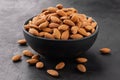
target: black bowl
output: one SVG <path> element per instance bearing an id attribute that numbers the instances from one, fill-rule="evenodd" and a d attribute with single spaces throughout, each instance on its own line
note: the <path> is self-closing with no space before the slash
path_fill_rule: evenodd
<path id="1" fill-rule="evenodd" d="M 28 44 L 30 47 L 41 55 L 45 57 L 46 58 L 55 59 L 59 59 L 64 58 L 62 59 L 69 58 L 73 58 L 78 56 L 82 53 L 83 53 L 89 49 L 93 44 L 95 41 L 98 34 L 98 30 L 99 30 L 98 26 L 96 26 L 96 30 L 91 36 L 82 38 L 83 39 L 72 40 L 74 39 L 64 40 L 59 40 L 55 39 L 55 40 L 44 38 L 35 36 L 31 34 L 24 29 L 24 28 L 23 26 L 23 31 L 25 38 L 26 39 Z M 33 19 L 31 18 L 24 23 L 27 24 L 29 20 Z"/>

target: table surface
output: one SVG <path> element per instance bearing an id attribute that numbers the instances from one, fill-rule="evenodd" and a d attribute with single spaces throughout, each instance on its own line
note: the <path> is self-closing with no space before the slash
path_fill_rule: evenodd
<path id="1" fill-rule="evenodd" d="M 120 1 L 118 0 L 103 0 L 105 1 L 99 0 L 0 0 L 0 80 L 120 80 L 120 36 L 119 38 L 120 30 Z M 24 38 L 22 31 L 22 27 L 25 21 L 31 17 L 37 14 L 42 10 L 40 9 L 46 8 L 50 6 L 54 6 L 59 3 L 61 3 L 66 7 L 73 7 L 79 10 L 80 13 L 84 13 L 89 16 L 92 16 L 98 23 L 100 29 L 98 37 L 95 43 L 83 56 L 87 57 L 88 59 L 88 63 L 86 63 L 87 71 L 85 74 L 83 74 L 77 71 L 74 67 L 75 64 L 71 61 L 66 65 L 65 69 L 64 69 L 58 72 L 60 72 L 60 77 L 58 78 L 54 78 L 50 76 L 46 73 L 46 69 L 51 68 L 56 64 L 53 62 L 45 61 L 45 63 L 46 67 L 44 69 L 40 70 L 36 69 L 34 66 L 30 66 L 24 61 L 28 58 L 22 57 L 22 61 L 18 62 L 19 63 L 14 63 L 11 61 L 11 57 L 16 54 L 21 54 L 22 50 L 27 49 L 31 50 L 35 53 L 30 47 L 26 46 L 20 46 L 15 42 L 18 40 Z M 101 55 L 99 51 L 100 47 L 101 49 L 103 47 L 108 47 L 112 49 L 112 53 L 109 55 Z"/>

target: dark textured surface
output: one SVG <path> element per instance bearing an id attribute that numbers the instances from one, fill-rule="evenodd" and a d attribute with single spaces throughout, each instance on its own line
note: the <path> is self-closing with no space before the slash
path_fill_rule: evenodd
<path id="1" fill-rule="evenodd" d="M 120 1 L 118 0 L 103 0 L 105 1 L 99 0 L 0 0 L 0 80 L 120 80 L 120 36 L 119 38 L 120 30 Z M 58 3 L 62 3 L 66 7 L 73 7 L 78 8 L 79 12 L 87 14 L 88 16 L 92 16 L 98 23 L 100 28 L 100 31 L 97 39 L 95 43 L 89 51 L 87 51 L 85 55 L 82 55 L 89 59 L 87 64 L 86 65 L 88 70 L 87 73 L 83 74 L 74 69 L 75 64 L 71 63 L 73 62 L 68 62 L 73 64 L 67 64 L 67 67 L 63 70 L 59 71 L 60 73 L 60 77 L 58 78 L 54 78 L 48 75 L 47 76 L 46 69 L 48 68 L 52 68 L 55 64 L 48 61 L 46 61 L 46 66 L 45 68 L 41 70 L 37 70 L 35 67 L 27 65 L 25 61 L 28 58 L 22 57 L 22 61 L 17 63 L 13 63 L 11 60 L 11 57 L 16 54 L 20 54 L 24 49 L 32 49 L 26 46 L 24 47 L 18 45 L 16 42 L 19 39 L 24 38 L 23 35 L 21 26 L 23 26 L 24 22 L 31 17 L 39 13 L 42 8 L 45 8 L 50 6 L 54 6 Z M 98 50 L 103 47 L 108 47 L 112 49 L 112 51 L 111 55 L 101 55 Z"/>

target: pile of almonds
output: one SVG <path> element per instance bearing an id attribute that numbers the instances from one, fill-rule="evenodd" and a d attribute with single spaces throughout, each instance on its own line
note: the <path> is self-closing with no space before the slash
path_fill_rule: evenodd
<path id="1" fill-rule="evenodd" d="M 84 14 L 79 14 L 77 10 L 74 8 L 63 8 L 63 5 L 62 4 L 58 4 L 58 5 L 55 6 L 57 7 L 49 7 L 46 9 L 42 10 L 42 12 L 36 16 L 32 18 L 33 19 L 29 21 L 24 27 L 29 33 L 36 36 L 41 37 L 52 39 L 59 39 L 63 40 L 74 39 L 81 39 L 81 38 L 90 36 L 93 32 L 94 34 L 97 24 L 95 21 L 93 21 L 92 17 L 88 17 Z"/>

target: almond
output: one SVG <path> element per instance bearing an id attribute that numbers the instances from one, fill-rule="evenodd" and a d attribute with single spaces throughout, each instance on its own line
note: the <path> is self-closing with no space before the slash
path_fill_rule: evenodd
<path id="1" fill-rule="evenodd" d="M 65 20 L 62 22 L 70 26 L 75 26 L 74 22 L 73 22 L 70 20 Z"/>
<path id="2" fill-rule="evenodd" d="M 78 15 L 74 13 L 75 14 L 72 14 L 71 20 L 74 22 L 78 22 L 79 20 L 79 19 Z"/>
<path id="3" fill-rule="evenodd" d="M 79 28 L 78 31 L 81 35 L 86 36 L 87 36 L 87 33 L 85 29 L 83 28 Z"/>
<path id="4" fill-rule="evenodd" d="M 32 59 L 35 59 L 39 60 L 40 56 L 41 55 L 36 54 L 32 56 Z"/>
<path id="5" fill-rule="evenodd" d="M 16 42 L 21 45 L 25 45 L 26 44 L 26 40 L 25 39 L 21 39 Z"/>
<path id="6" fill-rule="evenodd" d="M 61 39 L 64 40 L 68 40 L 69 36 L 69 31 L 67 30 L 63 32 L 61 36 Z"/>
<path id="7" fill-rule="evenodd" d="M 108 54 L 111 53 L 111 49 L 109 48 L 102 48 L 101 47 L 100 52 L 104 54 Z"/>
<path id="8" fill-rule="evenodd" d="M 64 16 L 59 18 L 62 20 L 69 19 L 71 19 L 67 16 Z"/>
<path id="9" fill-rule="evenodd" d="M 79 22 L 75 24 L 80 28 L 82 27 L 82 22 L 79 21 Z"/>
<path id="10" fill-rule="evenodd" d="M 32 57 L 33 55 L 33 53 L 31 51 L 27 50 L 23 50 L 23 52 L 22 52 L 24 56 Z"/>
<path id="11" fill-rule="evenodd" d="M 58 4 L 55 6 L 59 9 L 62 9 L 63 7 L 63 5 L 62 4 Z"/>
<path id="12" fill-rule="evenodd" d="M 52 13 L 56 12 L 57 10 L 57 8 L 53 7 L 48 7 L 47 10 Z"/>
<path id="13" fill-rule="evenodd" d="M 49 23 L 50 22 L 47 21 L 43 22 L 43 23 L 39 25 L 39 29 L 42 29 L 47 27 Z"/>
<path id="14" fill-rule="evenodd" d="M 31 25 L 27 25 L 31 28 L 39 29 L 39 27 L 33 24 L 29 24 Z"/>
<path id="15" fill-rule="evenodd" d="M 54 36 L 51 34 L 46 32 L 45 34 L 44 32 L 44 36 L 45 38 L 54 39 Z"/>
<path id="16" fill-rule="evenodd" d="M 89 32 L 87 32 L 87 37 L 91 35 L 91 33 Z"/>
<path id="17" fill-rule="evenodd" d="M 63 69 L 65 67 L 65 63 L 63 62 L 61 62 L 57 64 L 55 68 L 57 70 Z"/>
<path id="18" fill-rule="evenodd" d="M 50 69 L 48 69 L 47 72 L 48 74 L 54 77 L 58 77 L 59 75 L 59 74 L 56 70 Z"/>
<path id="19" fill-rule="evenodd" d="M 42 18 L 38 20 L 35 22 L 35 25 L 39 26 L 40 24 L 46 21 L 46 19 L 44 18 Z"/>
<path id="20" fill-rule="evenodd" d="M 62 22 L 60 20 L 60 19 L 54 16 L 51 16 L 51 22 L 58 23 Z"/>
<path id="21" fill-rule="evenodd" d="M 32 28 L 30 28 L 29 31 L 30 34 L 37 36 L 39 33 L 36 29 Z"/>
<path id="22" fill-rule="evenodd" d="M 59 30 L 55 28 L 53 31 L 53 35 L 56 39 L 60 39 L 61 35 L 60 31 Z"/>
<path id="23" fill-rule="evenodd" d="M 69 38 L 75 39 L 79 39 L 83 38 L 83 36 L 79 34 L 74 34 L 69 36 L 71 37 Z"/>
<path id="24" fill-rule="evenodd" d="M 39 61 L 36 59 L 29 59 L 27 60 L 26 61 L 26 62 L 32 65 L 37 63 Z"/>
<path id="25" fill-rule="evenodd" d="M 91 25 L 94 29 L 97 25 L 97 23 L 96 22 L 92 22 Z"/>
<path id="26" fill-rule="evenodd" d="M 36 68 L 40 69 L 44 67 L 44 63 L 42 62 L 37 62 L 36 64 Z"/>
<path id="27" fill-rule="evenodd" d="M 42 30 L 45 32 L 52 33 L 53 30 L 50 28 L 43 28 Z"/>
<path id="28" fill-rule="evenodd" d="M 12 61 L 17 62 L 15 61 L 20 61 L 22 56 L 20 55 L 16 55 L 12 57 Z"/>
<path id="29" fill-rule="evenodd" d="M 57 10 L 56 13 L 60 16 L 67 16 L 65 12 L 62 10 Z"/>
<path id="30" fill-rule="evenodd" d="M 91 31 L 93 28 L 94 27 L 87 25 L 89 26 L 85 26 L 85 28 L 87 31 Z"/>
<path id="31" fill-rule="evenodd" d="M 37 35 L 40 37 L 43 37 L 46 32 L 41 32 Z"/>
<path id="32" fill-rule="evenodd" d="M 24 25 L 25 30 L 28 30 L 30 27 L 28 24 L 26 25 Z"/>
<path id="33" fill-rule="evenodd" d="M 91 33 L 94 33 L 95 31 L 94 27 L 91 31 Z"/>
<path id="34" fill-rule="evenodd" d="M 76 26 L 74 26 L 71 28 L 71 32 L 74 34 L 76 34 L 78 31 L 78 27 Z"/>
<path id="35" fill-rule="evenodd" d="M 88 17 L 87 21 L 90 23 L 93 21 L 92 17 Z"/>
<path id="36" fill-rule="evenodd" d="M 75 60 L 79 63 L 86 63 L 88 61 L 87 58 L 78 58 Z"/>
<path id="37" fill-rule="evenodd" d="M 73 12 L 72 11 L 68 11 L 66 12 L 67 16 L 69 16 L 73 14 Z"/>
<path id="38" fill-rule="evenodd" d="M 59 24 L 55 23 L 50 23 L 49 26 L 51 28 L 55 28 L 59 27 Z"/>
<path id="39" fill-rule="evenodd" d="M 60 30 L 64 30 L 62 31 L 68 30 L 69 26 L 64 24 L 62 25 L 61 25 L 57 28 Z"/>
<path id="40" fill-rule="evenodd" d="M 86 73 L 86 67 L 82 64 L 78 64 L 77 67 L 78 70 L 84 73 L 85 71 Z"/>

